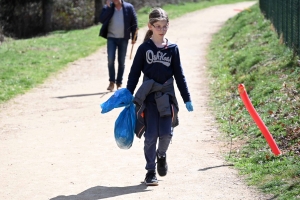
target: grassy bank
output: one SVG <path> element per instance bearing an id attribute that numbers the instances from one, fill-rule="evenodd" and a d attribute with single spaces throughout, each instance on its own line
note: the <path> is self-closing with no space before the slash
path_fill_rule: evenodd
<path id="1" fill-rule="evenodd" d="M 0 103 L 6 102 L 17 95 L 22 94 L 39 84 L 43 83 L 46 78 L 62 69 L 66 67 L 68 63 L 72 62 L 80 58 L 85 57 L 96 51 L 100 47 L 106 44 L 106 40 L 98 36 L 100 25 L 98 25 L 82 30 L 66 31 L 56 31 L 44 37 L 39 37 L 23 40 L 19 40 L 7 39 L 0 47 Z M 168 5 L 163 8 L 169 12 L 170 18 L 178 17 L 186 13 L 205 8 L 214 5 L 242 1 L 240 0 L 213 0 L 211 1 L 207 1 L 195 3 L 190 3 L 175 5 Z M 143 8 L 138 11 L 139 27 L 147 26 L 148 16 L 150 8 Z"/>
<path id="2" fill-rule="evenodd" d="M 231 152 L 227 157 L 228 161 L 233 163 L 239 169 L 240 173 L 245 175 L 250 184 L 256 185 L 265 192 L 273 194 L 278 199 L 300 199 L 300 129 L 299 125 L 300 107 L 300 86 L 298 57 L 294 55 L 292 51 L 282 44 L 282 42 L 272 28 L 270 21 L 264 19 L 257 4 L 249 10 L 242 12 L 228 21 L 224 27 L 214 37 L 208 55 L 210 74 L 211 72 L 214 104 L 216 115 L 222 129 L 229 138 L 228 143 L 232 144 Z M 282 153 L 279 157 L 273 155 L 267 142 L 247 111 L 239 95 L 237 88 L 242 82 L 245 86 L 253 105 L 272 135 Z"/>
<path id="3" fill-rule="evenodd" d="M 230 153 L 227 157 L 228 162 L 232 162 L 239 169 L 240 173 L 246 176 L 249 184 L 256 185 L 264 191 L 272 194 L 279 199 L 300 199 L 300 139 L 299 117 L 300 113 L 299 90 L 300 86 L 298 58 L 294 56 L 292 51 L 285 47 L 272 29 L 270 22 L 264 19 L 256 5 L 250 10 L 246 10 L 228 21 L 219 33 L 215 35 L 209 51 L 209 69 L 211 73 L 214 104 L 217 118 L 221 128 L 228 137 L 233 140 Z M 100 24 L 83 30 L 77 30 L 65 32 L 61 31 L 54 32 L 45 37 L 39 37 L 26 40 L 8 40 L 0 46 L 0 103 L 4 103 L 18 94 L 22 94 L 41 83 L 50 76 L 67 66 L 67 64 L 94 52 L 100 47 L 106 44 L 106 40 L 98 37 Z M 245 108 L 238 94 L 237 87 L 241 83 L 245 84 L 249 97 L 277 143 L 282 153 L 279 157 L 274 156 L 261 133 Z M 178 17 L 186 13 L 220 4 L 240 2 L 242 0 L 212 0 L 195 3 L 189 3 L 177 5 L 168 5 L 164 7 L 171 19 Z M 139 27 L 147 26 L 149 8 L 143 8 L 138 11 Z"/>

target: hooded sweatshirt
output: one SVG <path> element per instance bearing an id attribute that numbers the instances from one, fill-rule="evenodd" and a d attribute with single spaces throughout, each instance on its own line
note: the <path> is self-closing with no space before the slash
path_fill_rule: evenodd
<path id="1" fill-rule="evenodd" d="M 183 71 L 181 64 L 179 50 L 177 45 L 168 41 L 167 42 L 166 46 L 162 48 L 158 48 L 151 39 L 149 39 L 140 45 L 137 50 L 128 78 L 127 88 L 133 95 L 140 77 L 141 72 L 148 78 L 153 80 L 158 83 L 163 84 L 172 77 L 174 77 L 182 98 L 184 102 L 191 101 L 190 94 L 188 90 L 187 83 Z M 151 93 L 145 100 L 154 101 L 154 94 Z"/>

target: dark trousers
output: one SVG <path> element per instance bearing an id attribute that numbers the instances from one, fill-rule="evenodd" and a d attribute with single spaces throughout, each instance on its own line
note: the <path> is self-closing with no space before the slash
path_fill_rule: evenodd
<path id="1" fill-rule="evenodd" d="M 110 82 L 114 82 L 118 84 L 122 84 L 123 77 L 125 65 L 125 60 L 127 49 L 128 44 L 128 40 L 123 38 L 107 38 L 107 46 L 108 60 L 109 80 Z M 115 65 L 116 51 L 118 51 L 118 68 L 117 75 L 116 77 L 115 69 Z"/>
<path id="2" fill-rule="evenodd" d="M 145 102 L 146 104 L 146 108 L 144 112 L 145 114 L 145 125 L 146 127 L 144 137 L 145 137 L 144 144 L 144 153 L 146 161 L 146 165 L 145 169 L 148 170 L 155 170 L 156 168 L 156 162 L 155 164 L 156 156 L 156 152 L 158 152 L 160 156 L 161 155 L 166 155 L 166 153 L 173 135 L 173 128 L 171 127 L 172 123 L 172 116 L 162 117 L 160 117 L 159 113 L 156 106 L 155 102 Z M 158 146 L 156 150 L 156 148 L 158 142 Z"/>

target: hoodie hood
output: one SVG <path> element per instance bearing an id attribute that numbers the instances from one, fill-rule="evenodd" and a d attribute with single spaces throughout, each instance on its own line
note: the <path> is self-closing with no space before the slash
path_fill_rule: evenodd
<path id="1" fill-rule="evenodd" d="M 176 44 L 170 41 L 166 38 L 167 42 L 166 46 L 164 47 L 160 47 L 162 48 L 156 47 L 156 46 L 152 40 L 153 39 L 148 39 L 148 40 L 144 42 L 148 44 L 152 47 L 151 48 L 165 49 L 172 48 L 173 48 L 177 46 Z"/>

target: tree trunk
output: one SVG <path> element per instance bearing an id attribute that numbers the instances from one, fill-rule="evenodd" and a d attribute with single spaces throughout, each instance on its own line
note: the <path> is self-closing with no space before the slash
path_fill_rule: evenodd
<path id="1" fill-rule="evenodd" d="M 94 23 L 97 24 L 99 23 L 99 18 L 100 14 L 103 4 L 102 5 L 102 0 L 94 0 L 95 4 L 94 20 Z"/>
<path id="2" fill-rule="evenodd" d="M 47 33 L 51 31 L 52 31 L 52 18 L 53 4 L 53 0 L 42 0 L 43 17 L 43 28 L 45 33 Z"/>
<path id="3" fill-rule="evenodd" d="M 1 33 L 3 32 L 2 27 L 0 22 L 0 46 L 4 41 L 4 35 Z"/>

